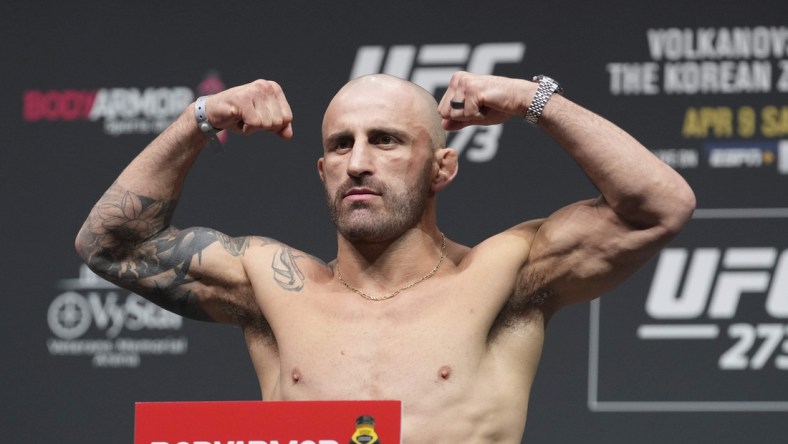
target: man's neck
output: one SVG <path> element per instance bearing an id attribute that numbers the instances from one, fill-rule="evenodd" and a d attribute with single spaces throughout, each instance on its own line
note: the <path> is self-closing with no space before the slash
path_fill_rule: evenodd
<path id="1" fill-rule="evenodd" d="M 445 238 L 434 225 L 430 230 L 419 227 L 411 229 L 394 240 L 375 242 L 354 243 L 338 234 L 338 249 L 337 266 L 346 284 L 361 291 L 377 294 L 389 294 L 436 271 L 436 265 L 440 263 L 445 250 Z"/>

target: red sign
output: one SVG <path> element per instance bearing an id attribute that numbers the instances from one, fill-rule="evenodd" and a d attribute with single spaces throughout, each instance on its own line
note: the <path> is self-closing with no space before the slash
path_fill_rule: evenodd
<path id="1" fill-rule="evenodd" d="M 399 401 L 224 401 L 220 402 L 177 402 L 137 403 L 135 409 L 135 444 L 343 444 L 357 442 L 361 444 L 400 444 L 402 407 Z"/>

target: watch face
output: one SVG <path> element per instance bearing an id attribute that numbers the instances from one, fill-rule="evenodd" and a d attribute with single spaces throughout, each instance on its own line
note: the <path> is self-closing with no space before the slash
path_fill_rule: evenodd
<path id="1" fill-rule="evenodd" d="M 538 75 L 533 78 L 533 81 L 541 83 L 541 82 L 550 83 L 555 86 L 553 92 L 559 94 L 563 94 L 564 90 L 558 82 L 551 78 L 545 75 Z"/>

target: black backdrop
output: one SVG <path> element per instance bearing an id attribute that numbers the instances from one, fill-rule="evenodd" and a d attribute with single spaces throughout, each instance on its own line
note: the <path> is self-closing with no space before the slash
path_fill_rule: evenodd
<path id="1" fill-rule="evenodd" d="M 452 70 L 470 68 L 518 78 L 544 73 L 561 81 L 569 97 L 620 124 L 685 176 L 698 194 L 699 209 L 689 227 L 667 250 L 619 289 L 595 303 L 568 308 L 551 322 L 543 359 L 532 395 L 524 442 L 784 442 L 788 396 L 788 236 L 785 229 L 788 216 L 788 4 L 781 0 L 742 3 L 666 1 L 657 3 L 564 1 L 548 2 L 296 2 L 11 2 L 0 13 L 3 83 L 0 103 L 5 141 L 0 165 L 2 249 L 3 352 L 0 430 L 8 442 L 131 442 L 134 401 L 259 399 L 259 391 L 239 330 L 170 317 L 131 294 L 102 284 L 85 272 L 72 249 L 73 237 L 93 203 L 124 166 L 182 107 L 198 95 L 262 77 L 281 83 L 295 113 L 295 139 L 288 144 L 268 135 L 230 136 L 222 153 L 205 152 L 193 169 L 175 221 L 179 226 L 208 225 L 233 235 L 264 233 L 328 260 L 335 256 L 334 238 L 316 172 L 322 111 L 335 90 L 357 71 L 383 70 L 434 83 L 436 95 Z M 450 238 L 471 245 L 498 231 L 596 193 L 583 175 L 549 138 L 518 120 L 499 128 L 470 132 L 455 140 L 462 159 L 460 178 L 441 196 L 439 223 Z"/>

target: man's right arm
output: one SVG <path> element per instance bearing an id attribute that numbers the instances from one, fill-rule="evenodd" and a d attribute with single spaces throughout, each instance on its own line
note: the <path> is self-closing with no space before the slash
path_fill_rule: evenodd
<path id="1" fill-rule="evenodd" d="M 231 238 L 217 231 L 200 227 L 181 230 L 169 225 L 189 169 L 206 143 L 206 138 L 197 127 L 193 107 L 189 106 L 175 121 L 130 163 L 92 209 L 76 239 L 76 249 L 85 262 L 96 272 L 107 279 L 131 290 L 174 312 L 191 318 L 241 324 L 258 311 L 242 261 L 247 248 L 271 243 L 268 239 L 251 237 Z M 280 87 L 274 82 L 259 80 L 209 97 L 206 106 L 208 121 L 216 128 L 247 133 L 271 131 L 288 140 L 292 135 L 292 114 Z"/>

